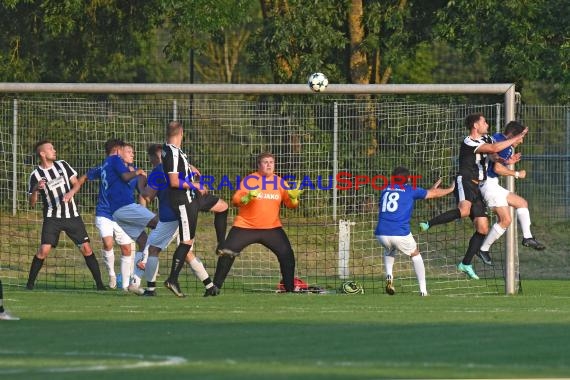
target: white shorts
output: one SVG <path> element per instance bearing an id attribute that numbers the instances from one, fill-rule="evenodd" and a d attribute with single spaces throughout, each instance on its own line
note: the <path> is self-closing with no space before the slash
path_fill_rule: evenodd
<path id="1" fill-rule="evenodd" d="M 100 216 L 95 216 L 95 225 L 99 232 L 101 238 L 108 237 L 114 237 L 115 241 L 120 245 L 124 245 L 131 244 L 133 241 L 119 225 L 114 221 L 106 217 Z"/>
<path id="2" fill-rule="evenodd" d="M 499 207 L 504 207 L 508 206 L 507 196 L 510 192 L 499 184 L 498 181 L 489 179 L 480 184 L 480 191 L 483 196 L 484 200 L 488 207 L 492 208 Z"/>
<path id="3" fill-rule="evenodd" d="M 122 207 L 113 213 L 113 219 L 127 234 L 130 237 L 135 241 L 145 229 L 147 225 L 155 216 L 151 211 L 139 204 L 133 203 Z"/>
<path id="4" fill-rule="evenodd" d="M 411 233 L 406 236 L 396 236 L 376 235 L 376 237 L 379 242 L 385 249 L 385 255 L 393 256 L 397 250 L 404 254 L 409 256 L 417 250 L 417 244 Z"/>
<path id="5" fill-rule="evenodd" d="M 174 221 L 166 222 L 159 221 L 155 229 L 152 230 L 149 235 L 147 244 L 154 246 L 163 250 L 167 247 L 170 243 L 178 234 L 178 221 Z"/>

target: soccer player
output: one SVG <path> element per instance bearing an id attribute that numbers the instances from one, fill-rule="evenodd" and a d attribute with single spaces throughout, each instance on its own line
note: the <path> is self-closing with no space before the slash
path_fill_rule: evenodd
<path id="1" fill-rule="evenodd" d="M 523 139 L 527 132 L 526 127 L 521 134 L 501 142 L 494 143 L 491 137 L 487 134 L 489 126 L 483 114 L 479 113 L 468 114 L 465 120 L 465 124 L 470 134 L 464 139 L 460 146 L 458 175 L 456 176 L 454 193 L 458 207 L 437 216 L 428 222 L 420 223 L 421 230 L 426 230 L 436 225 L 446 223 L 469 216 L 475 227 L 475 231 L 469 241 L 468 247 L 463 259 L 458 265 L 458 270 L 465 273 L 472 279 L 479 279 L 471 264 L 473 258 L 479 251 L 489 229 L 488 221 L 485 211 L 485 205 L 478 185 L 487 179 L 487 155 L 499 152 Z"/>
<path id="2" fill-rule="evenodd" d="M 499 162 L 490 162 L 487 172 L 487 180 L 481 185 L 480 189 L 486 203 L 498 217 L 498 221 L 493 225 L 485 239 L 477 255 L 488 265 L 493 265 L 491 257 L 489 253 L 492 244 L 502 236 L 512 221 L 509 210 L 509 206 L 516 208 L 517 217 L 523 233 L 522 245 L 527 247 L 531 247 L 537 250 L 542 250 L 546 247 L 534 238 L 531 232 L 531 220 L 527 201 L 522 197 L 500 186 L 498 176 L 512 176 L 518 179 L 522 179 L 526 177 L 526 170 L 519 171 L 511 170 Z M 523 132 L 524 127 L 519 121 L 511 121 L 506 125 L 504 133 L 497 133 L 493 135 L 493 139 L 498 142 L 506 140 Z M 524 141 L 520 140 L 509 147 L 497 153 L 503 161 L 507 161 L 514 155 L 514 149 Z"/>
<path id="3" fill-rule="evenodd" d="M 158 272 L 159 258 L 159 253 L 169 245 L 178 232 L 178 219 L 170 203 L 168 187 L 168 179 L 164 172 L 161 160 L 163 146 L 159 144 L 151 144 L 148 148 L 148 153 L 153 169 L 149 177 L 150 182 L 143 191 L 143 195 L 150 203 L 156 196 L 159 200 L 159 221 L 156 228 L 151 232 L 141 261 L 137 260 L 137 264 L 135 270 L 135 277 L 140 276 L 143 268 L 147 282 L 147 288 L 142 295 L 149 296 L 156 296 L 156 277 Z M 190 250 L 187 255 L 185 260 L 190 266 L 195 274 L 204 284 L 206 288 L 204 296 L 215 296 L 219 294 L 218 290 L 213 284 L 203 264 L 197 256 Z"/>
<path id="4" fill-rule="evenodd" d="M 0 279 L 0 320 L 19 320 L 19 318 L 12 315 L 5 310 L 3 303 L 3 289 L 2 282 Z"/>
<path id="5" fill-rule="evenodd" d="M 412 216 L 415 200 L 420 199 L 428 199 L 442 197 L 454 191 L 454 185 L 445 189 L 440 189 L 441 180 L 439 180 L 428 190 L 418 187 L 412 187 L 409 182 L 410 172 L 406 167 L 397 167 L 392 171 L 391 184 L 380 194 L 378 221 L 375 231 L 375 235 L 380 244 L 385 248 L 384 261 L 386 273 L 386 292 L 390 295 L 396 294 L 393 282 L 393 268 L 396 252 L 399 251 L 411 258 L 418 281 L 421 296 L 428 296 L 426 283 L 424 263 L 416 242 L 410 230 L 410 220 Z"/>
<path id="6" fill-rule="evenodd" d="M 32 261 L 26 287 L 31 291 L 34 287 L 35 281 L 40 270 L 51 249 L 58 244 L 60 234 L 63 230 L 74 243 L 78 246 L 95 281 L 97 290 L 105 290 L 97 260 L 93 252 L 85 226 L 73 197 L 82 185 L 77 178 L 77 172 L 66 162 L 62 160 L 57 160 L 56 151 L 50 140 L 41 140 L 35 144 L 35 151 L 41 163 L 31 173 L 29 181 L 29 202 L 31 207 L 35 206 L 40 193 L 43 206 L 43 221 L 40 246 Z"/>
<path id="7" fill-rule="evenodd" d="M 239 209 L 237 215 L 225 241 L 221 247 L 214 278 L 214 284 L 221 289 L 235 259 L 243 249 L 252 244 L 259 243 L 271 250 L 276 256 L 279 263 L 284 287 L 286 292 L 294 292 L 294 282 L 295 260 L 294 253 L 289 240 L 283 228 L 279 215 L 279 210 L 282 203 L 289 208 L 297 208 L 299 203 L 299 196 L 302 191 L 291 187 L 280 177 L 274 173 L 275 165 L 275 157 L 270 153 L 266 152 L 260 154 L 257 158 L 258 169 L 244 178 L 232 198 L 232 203 Z"/>
<path id="8" fill-rule="evenodd" d="M 82 184 L 87 180 L 91 181 L 96 180 L 100 180 L 99 185 L 98 199 L 96 207 L 95 225 L 98 230 L 102 240 L 102 252 L 103 260 L 109 276 L 109 287 L 114 290 L 117 286 L 117 280 L 114 267 L 115 263 L 115 256 L 113 247 L 115 239 L 121 250 L 121 274 L 123 279 L 129 279 L 131 270 L 126 267 L 126 263 L 130 262 L 131 252 L 131 245 L 133 241 L 119 225 L 114 221 L 105 189 L 106 182 L 101 180 L 102 164 L 87 171 L 87 174 L 80 177 L 79 180 Z M 106 156 L 117 155 L 123 141 L 116 139 L 109 139 L 105 144 L 105 148 Z M 131 186 L 136 185 L 137 179 L 131 180 Z"/>
<path id="9" fill-rule="evenodd" d="M 192 250 L 196 229 L 199 206 L 196 200 L 195 187 L 192 183 L 193 172 L 187 156 L 181 149 L 184 133 L 182 124 L 178 121 L 171 121 L 167 127 L 167 141 L 163 148 L 162 158 L 164 171 L 167 175 L 169 185 L 168 189 L 171 205 L 176 214 L 178 222 L 180 241 L 173 255 L 170 273 L 164 285 L 178 297 L 184 297 L 179 285 L 178 278 L 183 267 L 187 256 Z M 209 276 L 203 280 L 207 293 L 209 292 L 216 296 L 218 292 Z"/>
<path id="10" fill-rule="evenodd" d="M 109 201 L 109 206 L 113 219 L 125 232 L 130 238 L 136 241 L 140 252 L 144 249 L 147 240 L 146 227 L 155 228 L 159 217 L 143 206 L 135 202 L 131 181 L 136 179 L 139 190 L 143 189 L 146 184 L 146 172 L 142 169 L 127 166 L 125 159 L 129 161 L 128 151 L 124 149 L 125 143 L 120 140 L 116 155 L 107 156 L 102 166 L 101 175 L 105 196 Z M 135 286 L 130 288 L 130 277 L 133 260 L 130 255 L 121 257 L 121 275 L 128 274 L 123 279 L 122 289 L 138 293 L 142 290 Z"/>
<path id="11" fill-rule="evenodd" d="M 228 205 L 224 200 L 210 193 L 205 185 L 198 184 L 195 186 L 199 189 L 196 192 L 196 199 L 198 206 L 200 212 L 214 212 L 214 226 L 217 242 L 216 254 L 225 240 L 227 227 Z"/>

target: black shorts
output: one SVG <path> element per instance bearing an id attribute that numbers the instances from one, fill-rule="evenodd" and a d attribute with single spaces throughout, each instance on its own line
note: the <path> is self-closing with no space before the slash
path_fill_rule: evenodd
<path id="1" fill-rule="evenodd" d="M 181 204 L 172 204 L 172 208 L 173 208 L 177 216 L 179 227 L 179 232 L 180 240 L 183 241 L 193 240 L 195 236 L 197 224 L 199 207 L 199 203 L 195 197 L 192 202 L 186 201 Z"/>
<path id="2" fill-rule="evenodd" d="M 289 240 L 283 228 L 279 227 L 270 229 L 248 229 L 233 226 L 230 230 L 226 239 L 222 246 L 223 249 L 228 249 L 239 254 L 245 247 L 255 243 L 261 244 L 269 249 L 280 258 L 290 259 L 294 260 L 293 251 Z"/>
<path id="3" fill-rule="evenodd" d="M 220 198 L 208 192 L 208 193 L 204 195 L 202 194 L 198 194 L 194 201 L 197 201 L 199 206 L 199 211 L 206 212 L 210 211 L 211 208 L 218 202 Z"/>
<path id="4" fill-rule="evenodd" d="M 90 241 L 83 221 L 81 217 L 74 217 L 72 218 L 44 218 L 42 227 L 41 238 L 41 244 L 48 244 L 55 248 L 58 245 L 60 233 L 65 232 L 70 239 L 78 246 Z"/>
<path id="5" fill-rule="evenodd" d="M 469 215 L 471 219 L 478 217 L 486 217 L 486 207 L 484 202 L 483 197 L 479 188 L 479 184 L 470 179 L 467 179 L 459 175 L 455 180 L 455 186 L 454 193 L 457 203 L 461 201 L 466 200 L 471 202 L 471 207 Z"/>

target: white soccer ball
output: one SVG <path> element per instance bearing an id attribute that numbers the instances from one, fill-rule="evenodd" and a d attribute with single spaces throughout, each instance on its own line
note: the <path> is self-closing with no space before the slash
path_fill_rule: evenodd
<path id="1" fill-rule="evenodd" d="M 310 75 L 308 80 L 308 84 L 310 88 L 313 92 L 321 92 L 325 90 L 329 83 L 327 78 L 323 73 L 317 72 Z"/>

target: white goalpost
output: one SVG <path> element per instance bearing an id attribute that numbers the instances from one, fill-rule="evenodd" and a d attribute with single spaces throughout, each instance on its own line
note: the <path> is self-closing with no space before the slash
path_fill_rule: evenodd
<path id="1" fill-rule="evenodd" d="M 449 184 L 455 170 L 457 153 L 461 139 L 468 133 L 462 124 L 467 113 L 481 111 L 499 127 L 515 118 L 515 86 L 511 84 L 359 85 L 330 84 L 324 93 L 312 94 L 307 85 L 215 84 L 128 84 L 0 83 L 1 100 L 0 202 L 1 232 L 7 239 L 0 253 L 0 275 L 8 285 L 24 285 L 32 256 L 38 245 L 42 212 L 26 207 L 26 182 L 35 161 L 30 147 L 42 137 L 54 140 L 59 157 L 69 162 L 80 174 L 103 160 L 102 146 L 109 137 L 121 137 L 135 146 L 137 166 L 150 169 L 145 150 L 148 143 L 163 143 L 164 127 L 170 119 L 182 120 L 188 128 L 185 147 L 198 167 L 212 180 L 213 192 L 229 202 L 237 178 L 254 171 L 253 160 L 258 153 L 267 149 L 276 155 L 278 172 L 314 185 L 303 194 L 300 210 L 282 210 L 282 219 L 296 255 L 298 276 L 313 284 L 333 289 L 348 278 L 364 283 L 367 292 L 384 292 L 382 250 L 372 235 L 376 221 L 379 191 L 359 179 L 389 174 L 395 165 L 406 165 L 414 173 L 422 176 L 420 186 L 428 188 L 439 175 Z M 455 269 L 472 231 L 469 220 L 456 222 L 426 233 L 418 232 L 417 222 L 454 206 L 453 196 L 417 203 L 412 229 L 425 261 L 429 287 L 432 294 L 469 294 L 496 293 L 499 287 L 507 294 L 516 294 L 518 282 L 518 256 L 515 227 L 507 230 L 501 267 L 492 269 L 481 267 L 483 282 L 469 281 Z M 237 259 L 226 287 L 248 291 L 273 291 L 280 279 L 277 260 L 261 246 L 251 246 Z M 61 245 L 52 252 L 38 280 L 48 287 L 68 288 L 89 287 L 91 281 L 77 250 L 62 237 Z M 197 252 L 213 276 L 215 262 L 212 214 L 201 214 L 197 234 Z M 97 185 L 88 183 L 77 196 L 95 251 L 99 255 L 100 240 L 93 224 Z M 440 104 L 412 98 L 433 95 L 498 95 L 503 97 L 502 104 L 452 103 Z M 414 271 L 406 256 L 398 255 L 394 279 L 405 294 L 417 292 Z M 162 255 L 161 268 L 167 271 L 173 246 Z M 199 287 L 188 270 L 185 279 L 188 285 Z M 506 188 L 514 192 L 514 179 L 508 176 Z M 236 211 L 232 209 L 229 225 Z"/>

